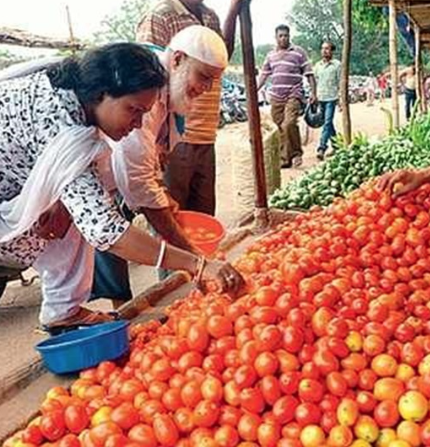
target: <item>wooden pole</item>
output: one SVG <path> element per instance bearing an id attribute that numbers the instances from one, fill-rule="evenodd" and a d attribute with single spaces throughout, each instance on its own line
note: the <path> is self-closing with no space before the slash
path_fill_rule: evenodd
<path id="1" fill-rule="evenodd" d="M 398 128 L 400 119 L 399 112 L 399 100 L 397 88 L 398 84 L 398 72 L 397 49 L 397 36 L 396 13 L 396 7 L 395 0 L 389 0 L 389 45 L 390 61 L 391 83 L 391 94 L 392 104 L 393 120 L 394 128 Z"/>
<path id="2" fill-rule="evenodd" d="M 257 226 L 265 227 L 268 223 L 267 198 L 267 189 L 264 162 L 264 152 L 261 128 L 261 122 L 258 101 L 254 52 L 252 32 L 252 22 L 250 10 L 250 0 L 243 2 L 240 14 L 241 34 L 243 58 L 245 83 L 247 98 L 247 107 L 249 119 L 249 126 L 250 140 L 253 157 L 253 173 L 255 181 L 255 216 Z"/>
<path id="3" fill-rule="evenodd" d="M 70 41 L 73 47 L 75 41 L 75 37 L 74 36 L 72 22 L 71 17 L 70 10 L 68 5 L 66 5 L 66 11 L 68 26 L 69 31 Z M 73 53 L 75 52 L 74 50 Z"/>
<path id="4" fill-rule="evenodd" d="M 417 98 L 420 103 L 420 112 L 424 113 L 426 109 L 426 101 L 423 86 L 422 63 L 422 47 L 421 34 L 421 30 L 415 23 L 414 27 L 415 37 L 415 68 L 416 86 Z"/>
<path id="5" fill-rule="evenodd" d="M 344 42 L 342 54 L 342 69 L 340 87 L 340 95 L 342 110 L 342 119 L 344 140 L 347 144 L 351 144 L 352 130 L 348 93 L 349 89 L 349 79 L 350 59 L 352 39 L 352 0 L 344 0 L 343 5 L 344 36 Z"/>

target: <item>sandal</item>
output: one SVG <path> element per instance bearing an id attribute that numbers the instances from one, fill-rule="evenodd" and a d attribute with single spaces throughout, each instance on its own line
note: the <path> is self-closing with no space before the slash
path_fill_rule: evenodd
<path id="1" fill-rule="evenodd" d="M 118 319 L 118 314 L 115 312 L 106 313 L 98 311 L 94 311 L 81 307 L 79 311 L 75 315 L 48 325 L 42 325 L 41 329 L 51 335 L 57 335 L 84 327 L 90 326 L 102 323 L 111 322 Z"/>

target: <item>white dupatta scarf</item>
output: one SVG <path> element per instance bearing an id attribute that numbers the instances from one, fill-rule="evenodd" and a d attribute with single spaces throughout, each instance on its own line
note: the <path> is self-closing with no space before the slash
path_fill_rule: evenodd
<path id="1" fill-rule="evenodd" d="M 62 128 L 57 136 L 48 144 L 36 162 L 19 195 L 10 200 L 0 203 L 0 243 L 6 242 L 22 234 L 33 226 L 42 214 L 46 211 L 59 199 L 64 188 L 81 175 L 102 152 L 108 148 L 107 144 L 99 137 L 98 129 L 94 126 L 90 127 L 76 125 Z M 52 64 L 52 59 L 48 58 L 45 63 L 25 63 L 13 71 L 5 74 L 0 72 L 0 81 L 16 78 L 42 70 Z"/>

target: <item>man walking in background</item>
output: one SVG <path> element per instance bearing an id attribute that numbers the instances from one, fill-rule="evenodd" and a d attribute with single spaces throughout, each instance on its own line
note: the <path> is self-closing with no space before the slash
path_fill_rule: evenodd
<path id="1" fill-rule="evenodd" d="M 317 92 L 319 103 L 324 115 L 324 124 L 319 145 L 317 149 L 317 158 L 322 161 L 327 150 L 329 141 L 337 134 L 334 125 L 334 119 L 335 111 L 338 100 L 340 80 L 341 70 L 341 62 L 333 58 L 333 54 L 335 50 L 335 46 L 331 41 L 322 42 L 321 52 L 322 60 L 317 63 L 314 69 L 315 76 L 317 83 Z"/>
<path id="2" fill-rule="evenodd" d="M 412 114 L 413 109 L 417 100 L 416 81 L 416 76 L 415 67 L 416 66 L 412 65 L 400 72 L 399 77 L 400 82 L 404 85 L 405 105 L 405 109 L 406 119 L 409 120 Z"/>
<path id="3" fill-rule="evenodd" d="M 280 131 L 281 145 L 281 168 L 297 167 L 301 165 L 303 152 L 301 144 L 298 120 L 302 112 L 304 99 L 303 76 L 307 76 L 311 89 L 310 102 L 314 103 L 317 99 L 315 80 L 310 63 L 304 50 L 290 42 L 290 31 L 288 25 L 281 25 L 276 28 L 276 38 L 277 48 L 268 54 L 264 63 L 258 86 L 259 90 L 263 87 L 268 78 L 272 78 L 272 85 L 270 91 L 271 110 L 272 118 Z"/>
<path id="4" fill-rule="evenodd" d="M 178 144 L 170 153 L 165 169 L 164 180 L 173 199 L 178 202 L 181 209 L 198 211 L 214 215 L 216 206 L 215 191 L 215 146 L 216 134 L 219 121 L 219 114 L 221 87 L 221 79 L 213 80 L 208 78 L 211 87 L 210 91 L 193 100 L 185 122 L 186 127 L 183 142 Z M 204 5 L 204 0 L 158 0 L 143 18 L 137 29 L 137 41 L 144 43 L 150 43 L 164 47 L 168 45 L 173 36 L 183 29 L 192 25 L 205 25 L 223 36 L 230 56 L 233 53 L 236 23 L 242 0 L 232 0 L 222 33 L 219 19 L 215 12 Z M 200 77 L 205 80 L 206 73 L 201 72 Z"/>
<path id="5" fill-rule="evenodd" d="M 378 86 L 377 80 L 372 71 L 370 71 L 365 83 L 366 97 L 366 106 L 373 106 L 374 104 L 375 97 Z"/>

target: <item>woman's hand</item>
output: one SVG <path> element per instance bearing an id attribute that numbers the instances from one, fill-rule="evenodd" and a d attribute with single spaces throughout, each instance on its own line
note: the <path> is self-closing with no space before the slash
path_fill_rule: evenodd
<path id="1" fill-rule="evenodd" d="M 383 175 L 380 179 L 377 186 L 380 191 L 387 190 L 395 198 L 405 194 L 418 188 L 428 181 L 429 179 L 426 171 L 404 170 L 401 170 Z"/>
<path id="2" fill-rule="evenodd" d="M 203 280 L 207 281 L 214 280 L 220 285 L 223 292 L 230 292 L 236 295 L 244 285 L 245 283 L 243 278 L 240 273 L 236 270 L 234 268 L 230 263 L 216 260 L 207 260 L 206 266 L 203 271 Z"/>

